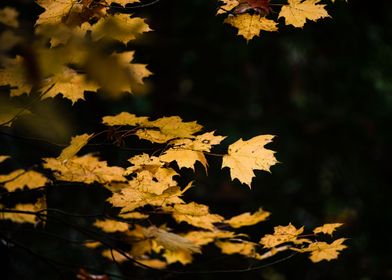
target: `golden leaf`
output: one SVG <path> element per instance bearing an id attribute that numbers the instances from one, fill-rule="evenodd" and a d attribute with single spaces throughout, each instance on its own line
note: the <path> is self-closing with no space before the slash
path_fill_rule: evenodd
<path id="1" fill-rule="evenodd" d="M 325 224 L 322 226 L 316 228 L 312 231 L 316 234 L 320 233 L 324 233 L 327 234 L 332 235 L 332 234 L 336 229 L 337 228 L 343 225 L 342 223 L 331 223 L 329 224 Z"/>
<path id="2" fill-rule="evenodd" d="M 60 180 L 66 181 L 77 182 L 83 182 L 87 184 L 90 184 L 94 182 L 105 183 L 109 183 L 115 181 L 122 182 L 127 180 L 123 177 L 124 169 L 120 167 L 115 166 L 111 167 L 108 166 L 106 161 L 100 161 L 95 157 L 91 155 L 84 155 L 86 156 L 79 157 L 75 156 L 67 161 L 66 163 L 54 158 L 44 158 L 44 167 L 55 171 L 55 177 Z"/>
<path id="3" fill-rule="evenodd" d="M 233 217 L 224 223 L 228 223 L 231 227 L 236 228 L 240 228 L 240 227 L 253 225 L 265 220 L 270 216 L 270 212 L 264 211 L 261 207 L 258 211 L 252 214 L 248 212 Z"/>
<path id="4" fill-rule="evenodd" d="M 346 239 L 342 238 L 335 240 L 333 243 L 329 244 L 325 242 L 315 242 L 309 245 L 304 251 L 310 251 L 311 253 L 310 258 L 312 262 L 318 262 L 324 260 L 331 261 L 329 260 L 335 259 L 337 258 L 341 250 L 342 250 L 348 247 L 347 246 L 342 244 Z"/>
<path id="5" fill-rule="evenodd" d="M 163 252 L 163 257 L 164 257 L 168 264 L 173 264 L 171 263 L 179 262 L 184 265 L 191 263 L 193 260 L 192 253 L 188 251 L 182 250 L 175 251 L 165 250 L 164 254 Z"/>
<path id="6" fill-rule="evenodd" d="M 87 143 L 93 134 L 82 134 L 84 135 L 79 135 L 72 137 L 70 145 L 63 149 L 59 157 L 57 157 L 57 160 L 62 161 L 67 161 L 78 153 Z"/>
<path id="7" fill-rule="evenodd" d="M 71 20 L 75 17 L 81 17 L 78 15 L 82 12 L 83 6 L 78 0 L 40 0 L 35 1 L 46 10 L 43 13 L 42 12 L 36 22 L 36 25 L 47 24 L 54 25 Z"/>
<path id="8" fill-rule="evenodd" d="M 97 241 L 87 241 L 83 243 L 83 247 L 84 246 L 88 248 L 93 249 L 100 247 L 102 244 L 101 242 Z"/>
<path id="9" fill-rule="evenodd" d="M 298 235 L 299 235 L 304 231 L 303 227 L 300 228 L 300 229 L 296 229 L 291 223 L 287 226 L 278 226 L 274 227 L 274 235 L 268 234 L 261 238 L 260 243 L 265 246 L 264 247 L 268 248 L 272 248 L 283 243 L 290 242 L 295 242 L 297 239 Z"/>
<path id="10" fill-rule="evenodd" d="M 158 157 L 152 156 L 147 155 L 149 154 L 144 153 L 135 156 L 127 160 L 134 166 L 132 166 L 127 168 L 126 173 L 128 175 L 133 173 L 142 171 L 146 170 L 152 173 L 152 174 L 156 174 L 158 171 L 164 164 Z"/>
<path id="11" fill-rule="evenodd" d="M 23 213 L 0 213 L 0 219 L 4 219 L 9 220 L 16 223 L 30 223 L 35 224 L 36 220 L 35 217 L 37 217 L 33 214 Z M 37 211 L 34 204 L 18 204 L 11 210 L 33 212 Z"/>
<path id="12" fill-rule="evenodd" d="M 207 170 L 208 163 L 203 153 L 202 152 L 183 149 L 171 148 L 163 152 L 165 153 L 158 158 L 164 162 L 169 162 L 176 161 L 180 169 L 181 168 L 190 168 L 194 170 L 194 166 L 196 163 L 196 161 L 199 161 L 204 167 Z"/>
<path id="13" fill-rule="evenodd" d="M 42 88 L 43 92 L 49 89 L 50 86 L 54 85 L 46 94 L 42 96 L 43 100 L 45 98 L 54 97 L 59 94 L 61 94 L 66 98 L 72 101 L 73 104 L 80 99 L 84 100 L 84 91 L 95 91 L 98 89 L 98 85 L 90 81 L 87 81 L 86 76 L 78 73 L 70 68 L 64 67 L 63 70 L 53 76 L 46 79 L 45 82 L 47 86 Z"/>
<path id="14" fill-rule="evenodd" d="M 276 26 L 278 24 L 274 21 L 256 14 L 250 15 L 252 14 L 244 13 L 246 14 L 241 14 L 233 16 L 228 16 L 224 22 L 233 26 L 238 29 L 238 34 L 244 37 L 247 41 L 251 40 L 255 36 L 259 36 L 261 30 L 271 32 L 279 30 Z"/>
<path id="15" fill-rule="evenodd" d="M 138 262 L 143 264 L 149 267 L 157 269 L 162 269 L 166 268 L 167 265 L 166 262 L 162 261 L 158 259 L 137 259 Z"/>
<path id="16" fill-rule="evenodd" d="M 279 14 L 279 18 L 284 16 L 286 25 L 293 25 L 294 27 L 298 27 L 302 28 L 306 22 L 307 19 L 314 21 L 325 17 L 329 17 L 328 13 L 325 9 L 323 4 L 318 4 L 321 0 L 288 0 L 288 5 L 284 5 L 281 9 Z"/>
<path id="17" fill-rule="evenodd" d="M 107 15 L 106 17 L 100 18 L 98 22 L 91 26 L 88 22 L 84 23 L 81 28 L 85 31 L 90 30 L 92 38 L 95 41 L 99 40 L 103 38 L 107 39 L 108 38 L 119 41 L 125 44 L 131 40 L 135 39 L 137 35 L 139 35 L 145 32 L 152 31 L 146 23 L 144 19 L 136 17 L 131 17 L 127 14 L 116 14 L 112 15 Z"/>
<path id="18" fill-rule="evenodd" d="M 234 8 L 238 6 L 241 3 L 237 0 L 221 0 L 220 2 L 224 3 L 218 9 L 217 14 L 219 14 L 226 13 L 230 11 Z"/>
<path id="19" fill-rule="evenodd" d="M 185 237 L 190 240 L 196 244 L 201 246 L 204 245 L 208 244 L 218 239 L 222 239 L 233 238 L 237 236 L 234 232 L 229 231 L 225 231 L 215 230 L 213 231 L 192 231 L 185 234 L 184 237 Z"/>
<path id="20" fill-rule="evenodd" d="M 103 256 L 113 261 L 120 263 L 122 263 L 128 260 L 128 258 L 119 252 L 115 250 L 106 249 L 102 251 L 102 256 Z"/>
<path id="21" fill-rule="evenodd" d="M 141 139 L 149 140 L 149 141 L 157 143 L 165 143 L 172 139 L 179 138 L 190 138 L 194 134 L 202 129 L 202 126 L 195 122 L 183 122 L 181 118 L 177 116 L 170 117 L 166 117 L 160 118 L 154 121 L 148 122 L 150 123 L 143 125 L 147 127 L 137 130 L 135 134 Z"/>
<path id="22" fill-rule="evenodd" d="M 105 2 L 110 5 L 112 3 L 116 3 L 121 5 L 124 6 L 127 4 L 137 3 L 141 1 L 139 0 L 106 0 Z"/>
<path id="23" fill-rule="evenodd" d="M 27 171 L 20 169 L 14 171 L 7 175 L 0 175 L 0 183 L 5 183 L 4 186 L 10 193 L 18 189 L 22 189 L 24 187 L 31 189 L 38 188 L 43 186 L 50 181 L 46 177 L 39 173 L 35 171 Z"/>
<path id="24" fill-rule="evenodd" d="M 251 256 L 255 254 L 255 244 L 248 242 L 237 242 L 221 241 L 217 241 L 216 240 L 215 245 L 220 248 L 223 254 L 239 254 L 247 256 Z"/>
<path id="25" fill-rule="evenodd" d="M 120 217 L 124 219 L 145 219 L 149 217 L 149 215 L 143 213 L 137 212 L 128 212 L 130 213 L 125 213 L 119 214 L 119 218 Z"/>
<path id="26" fill-rule="evenodd" d="M 208 206 L 193 202 L 186 204 L 175 204 L 173 208 L 172 216 L 178 223 L 183 221 L 193 226 L 202 228 L 210 230 L 214 230 L 214 226 L 213 223 L 218 223 L 223 221 L 225 219 L 221 216 L 216 214 L 210 214 L 209 211 Z"/>
<path id="27" fill-rule="evenodd" d="M 105 232 L 111 233 L 116 232 L 124 232 L 128 230 L 129 226 L 127 223 L 122 222 L 113 220 L 106 219 L 104 220 L 99 220 L 94 223 L 94 227 L 95 226 L 99 228 Z"/>
<path id="28" fill-rule="evenodd" d="M 103 117 L 102 122 L 104 124 L 110 126 L 123 125 L 136 126 L 143 125 L 143 124 L 148 122 L 148 117 L 137 117 L 136 115 L 128 113 L 129 112 L 123 112 L 113 116 L 107 116 Z"/>
<path id="29" fill-rule="evenodd" d="M 6 8 L 0 9 L 0 23 L 2 23 L 11 27 L 17 28 L 19 25 L 17 18 L 19 14 L 18 11 L 13 8 L 9 7 L 4 7 Z"/>
<path id="30" fill-rule="evenodd" d="M 228 154 L 223 157 L 222 168 L 229 166 L 232 180 L 236 178 L 242 183 L 246 184 L 250 187 L 252 179 L 254 176 L 253 170 L 261 170 L 270 171 L 270 167 L 278 162 L 274 155 L 274 151 L 264 148 L 265 145 L 271 142 L 274 136 L 270 135 L 262 135 L 251 138 L 248 142 L 241 139 L 228 147 Z"/>

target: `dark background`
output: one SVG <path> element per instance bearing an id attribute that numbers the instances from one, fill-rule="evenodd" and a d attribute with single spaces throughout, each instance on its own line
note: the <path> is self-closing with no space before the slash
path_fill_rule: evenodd
<path id="1" fill-rule="evenodd" d="M 272 173 L 257 172 L 252 184 L 252 190 L 236 181 L 230 181 L 228 169 L 220 170 L 218 159 L 212 157 L 208 178 L 199 165 L 196 176 L 196 187 L 189 192 L 189 198 L 210 205 L 213 211 L 229 216 L 245 211 L 253 211 L 260 206 L 273 213 L 268 222 L 248 231 L 255 239 L 272 230 L 273 225 L 286 225 L 290 222 L 310 229 L 327 222 L 344 222 L 344 227 L 334 236 L 350 238 L 345 243 L 350 247 L 341 253 L 338 260 L 314 264 L 302 255 L 262 269 L 235 275 L 238 279 L 264 279 L 268 280 L 299 279 L 392 279 L 391 233 L 389 228 L 392 218 L 390 174 L 392 103 L 392 5 L 387 1 L 337 1 L 327 7 L 332 18 L 309 23 L 302 29 L 286 27 L 275 33 L 262 32 L 261 36 L 248 42 L 237 36 L 235 29 L 223 23 L 223 18 L 215 16 L 217 6 L 215 1 L 197 0 L 162 0 L 152 6 L 134 10 L 137 15 L 146 17 L 154 32 L 143 35 L 139 40 L 130 44 L 128 48 L 137 50 L 135 61 L 148 64 L 154 75 L 146 81 L 148 94 L 127 97 L 114 101 L 99 95 L 88 95 L 87 102 L 78 101 L 74 106 L 58 97 L 53 100 L 46 100 L 40 106 L 49 108 L 46 114 L 51 117 L 51 124 L 42 121 L 42 129 L 26 132 L 24 125 L 16 126 L 11 133 L 40 137 L 49 137 L 52 141 L 67 142 L 69 135 L 99 129 L 99 117 L 124 111 L 155 117 L 177 115 L 188 121 L 196 120 L 208 130 L 217 130 L 217 134 L 229 136 L 226 145 L 240 138 L 247 139 L 260 134 L 272 134 L 278 136 L 268 147 L 278 152 L 276 156 L 281 163 L 271 168 Z M 11 149 L 21 157 L 21 165 L 27 165 L 40 156 L 56 155 L 60 149 L 13 138 L 2 135 L 3 150 Z M 208 263 L 202 256 L 188 269 L 247 268 L 248 262 L 235 257 Z M 114 161 L 125 161 L 130 155 L 114 148 L 101 151 Z M 225 274 L 188 275 L 186 278 L 211 279 L 229 276 Z M 13 261 L 13 266 L 32 270 L 23 262 Z M 60 116 L 62 126 L 57 125 L 53 112 Z M 97 203 L 92 197 L 88 203 Z M 34 146 L 41 147 L 38 153 Z M 211 255 L 217 253 L 211 248 Z"/>

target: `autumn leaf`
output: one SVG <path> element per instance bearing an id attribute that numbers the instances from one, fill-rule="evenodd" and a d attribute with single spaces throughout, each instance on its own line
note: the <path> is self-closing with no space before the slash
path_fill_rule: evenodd
<path id="1" fill-rule="evenodd" d="M 306 22 L 307 19 L 313 21 L 315 21 L 321 18 L 329 17 L 328 13 L 325 9 L 325 4 L 318 4 L 321 0 L 288 0 L 288 5 L 284 5 L 281 9 L 279 14 L 279 18 L 284 17 L 286 25 L 292 25 L 296 27 L 302 28 Z"/>
<path id="2" fill-rule="evenodd" d="M 44 167 L 51 170 L 55 172 L 55 177 L 59 180 L 75 182 L 83 182 L 87 184 L 90 184 L 94 182 L 105 183 L 109 183 L 114 181 L 121 182 L 126 181 L 126 177 L 123 177 L 124 169 L 120 167 L 114 166 L 112 167 L 108 166 L 106 161 L 99 161 L 99 159 L 93 156 L 88 154 L 81 157 L 74 156 L 65 163 L 57 159 L 53 158 L 44 158 Z"/>
<path id="3" fill-rule="evenodd" d="M 205 245 L 220 239 L 228 239 L 233 238 L 237 236 L 234 232 L 217 230 L 216 229 L 212 231 L 192 231 L 188 232 L 183 236 L 185 237 L 193 242 L 198 245 Z"/>
<path id="4" fill-rule="evenodd" d="M 103 117 L 102 122 L 104 124 L 110 126 L 124 125 L 135 126 L 143 125 L 143 124 L 148 122 L 148 117 L 138 117 L 134 114 L 131 114 L 127 112 L 122 112 L 114 116 L 107 116 Z"/>
<path id="5" fill-rule="evenodd" d="M 252 179 L 255 176 L 252 170 L 261 170 L 270 171 L 270 167 L 278 162 L 274 155 L 274 151 L 264 148 L 265 145 L 271 142 L 274 136 L 270 135 L 262 135 L 251 138 L 248 142 L 241 139 L 228 147 L 228 154 L 223 157 L 222 168 L 229 167 L 232 180 L 236 178 L 242 183 L 246 184 L 250 187 Z"/>
<path id="6" fill-rule="evenodd" d="M 244 255 L 250 257 L 254 255 L 255 253 L 255 244 L 250 242 L 240 242 L 220 241 L 216 241 L 215 244 L 218 248 L 220 248 L 223 254 L 230 254 L 228 255 L 235 254 L 239 254 Z"/>
<path id="7" fill-rule="evenodd" d="M 183 265 L 186 265 L 192 262 L 193 260 L 192 253 L 184 250 L 174 251 L 169 250 L 165 250 L 165 251 L 163 254 L 163 256 L 168 264 L 179 262 Z"/>
<path id="8" fill-rule="evenodd" d="M 127 4 L 137 3 L 141 1 L 139 0 L 106 0 L 107 4 L 116 3 L 121 5 L 124 6 Z"/>
<path id="9" fill-rule="evenodd" d="M 87 143 L 92 136 L 94 134 L 82 134 L 84 135 L 79 135 L 72 137 L 70 145 L 63 149 L 61 153 L 57 159 L 58 160 L 63 162 L 68 160 L 77 154 Z"/>
<path id="10" fill-rule="evenodd" d="M 0 175 L 0 183 L 4 183 L 4 187 L 7 191 L 12 192 L 18 189 L 21 189 L 25 187 L 29 189 L 33 189 L 41 187 L 48 183 L 50 181 L 46 177 L 39 173 L 35 171 L 26 171 L 22 169 L 18 169 L 7 175 Z"/>
<path id="11" fill-rule="evenodd" d="M 9 158 L 11 158 L 9 156 L 5 155 L 0 155 L 0 163 L 1 163 L 8 159 Z"/>
<path id="12" fill-rule="evenodd" d="M 301 229 L 296 229 L 291 223 L 287 226 L 278 226 L 274 227 L 274 234 L 268 234 L 261 238 L 260 243 L 266 248 L 272 248 L 283 243 L 290 242 L 295 242 L 297 239 L 298 235 L 299 235 L 304 231 L 303 227 L 299 228 Z"/>
<path id="13" fill-rule="evenodd" d="M 254 36 L 258 36 L 262 30 L 265 31 L 273 32 L 278 30 L 276 22 L 256 14 L 250 15 L 252 14 L 245 13 L 233 16 L 229 16 L 225 19 L 225 23 L 229 24 L 238 29 L 238 34 L 244 37 L 247 41 L 251 40 Z"/>
<path id="14" fill-rule="evenodd" d="M 225 223 L 229 224 L 231 227 L 236 228 L 240 228 L 240 227 L 253 225 L 265 220 L 270 216 L 270 213 L 260 208 L 259 210 L 252 214 L 248 212 L 235 216 L 230 219 L 225 221 Z"/>
<path id="15" fill-rule="evenodd" d="M 226 13 L 230 11 L 234 8 L 238 6 L 240 4 L 238 0 L 221 0 L 220 2 L 224 3 L 218 9 L 217 14 L 219 14 Z"/>
<path id="16" fill-rule="evenodd" d="M 2 212 L 0 211 L 0 219 L 11 220 L 12 222 L 19 223 L 30 223 L 35 224 L 36 220 L 36 216 L 32 214 L 24 213 L 20 213 Z M 33 212 L 37 211 L 37 210 L 34 204 L 17 204 L 15 207 L 11 208 L 7 208 L 7 209 L 19 211 Z M 0 206 L 0 210 L 1 210 L 1 204 Z"/>
<path id="17" fill-rule="evenodd" d="M 152 30 L 147 25 L 144 19 L 136 17 L 131 17 L 127 14 L 114 14 L 99 19 L 99 21 L 91 26 L 88 22 L 84 23 L 81 28 L 85 31 L 91 31 L 92 40 L 96 41 L 103 38 L 107 39 L 108 38 L 119 41 L 125 44 L 131 40 L 135 39 L 138 35 Z"/>
<path id="18" fill-rule="evenodd" d="M 103 220 L 99 220 L 94 223 L 94 227 L 95 226 L 99 228 L 105 232 L 111 233 L 116 232 L 124 232 L 128 230 L 129 226 L 128 224 L 123 222 L 107 219 Z"/>
<path id="19" fill-rule="evenodd" d="M 78 73 L 72 69 L 65 67 L 64 66 L 63 70 L 53 76 L 46 79 L 45 82 L 47 86 L 42 88 L 42 92 L 49 91 L 42 96 L 43 100 L 45 98 L 54 97 L 59 94 L 62 94 L 66 98 L 72 101 L 72 105 L 73 104 L 80 99 L 84 100 L 84 91 L 95 91 L 99 88 L 96 84 L 92 82 L 87 80 L 86 76 Z M 54 86 L 50 88 L 53 84 Z"/>
<path id="20" fill-rule="evenodd" d="M 196 227 L 198 227 L 210 230 L 214 230 L 214 223 L 218 223 L 223 221 L 223 217 L 219 215 L 215 214 L 210 214 L 208 206 L 193 202 L 186 204 L 177 204 L 173 206 L 173 210 L 172 215 L 174 219 L 178 222 L 185 222 Z"/>
<path id="21" fill-rule="evenodd" d="M 123 219 L 145 219 L 149 217 L 149 216 L 150 215 L 139 212 L 135 212 L 137 211 L 133 212 L 123 213 L 119 214 L 119 218 L 120 217 Z"/>
<path id="22" fill-rule="evenodd" d="M 315 242 L 309 245 L 304 251 L 310 251 L 311 253 L 310 258 L 312 262 L 319 262 L 323 260 L 325 260 L 329 261 L 337 258 L 341 250 L 342 250 L 348 247 L 347 246 L 342 244 L 346 239 L 345 238 L 336 239 L 333 243 L 329 244 L 325 242 Z"/>
<path id="23" fill-rule="evenodd" d="M 47 24 L 55 25 L 60 23 L 65 22 L 79 15 L 82 10 L 82 4 L 77 1 L 79 0 L 37 0 L 36 2 L 43 8 L 46 10 L 42 13 L 40 15 L 36 22 L 36 25 Z"/>
<path id="24" fill-rule="evenodd" d="M 327 234 L 332 235 L 332 234 L 336 229 L 337 228 L 343 225 L 342 223 L 331 223 L 329 224 L 325 224 L 322 226 L 316 228 L 312 231 L 316 234 L 320 233 L 324 233 Z"/>
<path id="25" fill-rule="evenodd" d="M 0 85 L 11 85 L 11 97 L 15 96 L 19 96 L 25 93 L 29 94 L 32 88 L 31 82 L 27 79 L 27 70 L 25 66 L 25 60 L 20 56 L 16 56 L 16 59 L 7 59 L 3 66 L 4 66 L 4 69 L 0 69 Z"/>

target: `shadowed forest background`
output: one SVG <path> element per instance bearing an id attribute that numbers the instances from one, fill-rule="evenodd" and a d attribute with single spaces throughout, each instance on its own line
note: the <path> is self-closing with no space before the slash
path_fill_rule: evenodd
<path id="1" fill-rule="evenodd" d="M 52 144 L 67 143 L 71 135 L 102 130 L 100 117 L 125 111 L 155 117 L 178 115 L 186 121 L 196 120 L 208 130 L 215 130 L 222 135 L 228 135 L 228 142 L 241 138 L 246 139 L 259 134 L 272 134 L 278 136 L 269 147 L 277 152 L 276 156 L 281 163 L 271 168 L 272 173 L 257 172 L 252 184 L 252 190 L 236 181 L 231 181 L 227 169 L 222 169 L 213 160 L 207 177 L 201 165 L 196 168 L 196 187 L 189 191 L 189 195 L 199 202 L 208 204 L 213 211 L 226 215 L 254 210 L 261 206 L 272 213 L 268 221 L 248 230 L 250 235 L 259 236 L 257 231 L 270 232 L 274 225 L 285 225 L 291 223 L 311 228 L 326 222 L 341 222 L 346 225 L 336 235 L 350 238 L 346 242 L 349 248 L 342 252 L 338 260 L 313 264 L 304 256 L 297 255 L 285 261 L 258 270 L 236 274 L 237 279 L 259 279 L 272 280 L 295 279 L 315 280 L 322 279 L 392 279 L 391 235 L 387 228 L 392 219 L 390 165 L 392 134 L 392 8 L 387 1 L 369 4 L 362 1 L 338 1 L 328 6 L 331 18 L 305 24 L 303 30 L 286 27 L 278 33 L 263 33 L 248 43 L 236 34 L 235 29 L 222 23 L 222 18 L 215 16 L 217 6 L 215 1 L 197 0 L 162 0 L 151 6 L 137 9 L 133 13 L 146 18 L 154 32 L 146 33 L 128 46 L 137 49 L 136 62 L 148 64 L 154 75 L 146 80 L 146 87 L 138 90 L 138 94 L 111 99 L 99 94 L 86 94 L 86 101 L 78 101 L 73 107 L 70 101 L 59 97 L 44 100 L 31 109 L 40 113 L 34 118 L 23 118 L 11 128 L 2 129 L 0 151 L 22 159 L 19 166 L 26 167 L 39 162 L 41 157 L 57 155 L 62 148 Z M 2 265 L 9 267 L 1 272 L 0 278 L 19 279 L 35 279 L 39 275 L 53 280 L 54 274 L 43 264 L 22 252 L 11 251 L 3 246 L 1 250 Z M 61 193 L 48 194 L 48 203 L 67 209 L 77 209 L 86 213 L 105 208 L 104 193 L 91 188 L 64 188 Z M 73 263 L 90 263 L 97 267 L 110 265 L 106 260 L 92 257 L 90 251 L 50 238 L 38 242 L 40 237 L 31 232 L 31 246 L 54 258 Z M 191 270 L 247 268 L 249 260 L 236 256 L 217 257 L 217 249 L 210 247 L 210 259 L 197 255 L 194 263 L 184 268 Z M 125 162 L 130 156 L 129 151 L 109 146 L 103 146 L 100 153 L 111 162 Z M 41 11 L 39 7 L 27 1 L 4 1 L 20 9 L 21 17 L 27 20 Z M 187 279 L 215 279 L 226 274 L 187 275 Z M 143 150 L 139 140 L 130 145 Z M 66 202 L 68 197 L 69 205 L 57 205 Z M 50 143 L 35 139 L 47 139 Z"/>

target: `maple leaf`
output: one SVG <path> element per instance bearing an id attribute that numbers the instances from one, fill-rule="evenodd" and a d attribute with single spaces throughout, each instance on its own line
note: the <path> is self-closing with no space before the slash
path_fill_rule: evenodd
<path id="1" fill-rule="evenodd" d="M 237 0 L 221 0 L 220 2 L 224 3 L 218 9 L 217 14 L 221 14 L 230 11 L 239 5 L 241 3 Z"/>
<path id="2" fill-rule="evenodd" d="M 124 232 L 128 230 L 129 226 L 127 223 L 122 222 L 113 220 L 106 219 L 104 220 L 99 220 L 94 223 L 94 227 L 95 226 L 99 228 L 105 232 L 111 233 L 116 232 Z"/>
<path id="3" fill-rule="evenodd" d="M 246 13 L 227 17 L 224 22 L 233 26 L 238 29 L 238 34 L 244 37 L 247 41 L 251 40 L 255 36 L 259 36 L 261 30 L 272 32 L 279 30 L 276 26 L 278 24 L 274 21 L 256 14 L 251 15 L 251 14 Z"/>
<path id="4" fill-rule="evenodd" d="M 7 84 L 11 86 L 11 97 L 15 96 L 19 96 L 25 93 L 29 94 L 32 88 L 31 84 L 26 77 L 26 70 L 25 63 L 24 59 L 20 56 L 16 56 L 16 59 L 7 59 L 4 65 L 4 69 L 0 69 L 0 85 L 7 85 Z"/>
<path id="5" fill-rule="evenodd" d="M 114 116 L 107 116 L 103 117 L 102 122 L 104 124 L 110 126 L 122 125 L 137 126 L 142 125 L 148 122 L 148 117 L 138 117 L 134 114 L 131 114 L 127 112 L 122 112 Z"/>
<path id="6" fill-rule="evenodd" d="M 325 5 L 319 4 L 320 0 L 288 0 L 288 5 L 284 5 L 281 9 L 279 14 L 279 18 L 284 16 L 286 25 L 292 25 L 296 27 L 302 28 L 306 22 L 307 18 L 309 20 L 315 21 L 321 18 L 329 17 L 328 12 L 324 9 Z"/>
<path id="7" fill-rule="evenodd" d="M 231 227 L 235 228 L 239 228 L 245 226 L 253 225 L 265 220 L 270 216 L 270 212 L 264 211 L 261 207 L 258 211 L 252 214 L 248 212 L 235 216 L 230 219 L 225 221 L 225 223 L 229 224 Z"/>
<path id="8" fill-rule="evenodd" d="M 55 177 L 60 180 L 75 182 L 83 182 L 87 184 L 90 184 L 94 182 L 105 183 L 109 183 L 115 181 L 122 182 L 127 180 L 123 177 L 124 169 L 120 167 L 115 166 L 111 167 L 108 166 L 106 161 L 99 161 L 99 159 L 93 156 L 88 154 L 81 157 L 74 156 L 65 163 L 57 159 L 53 158 L 44 158 L 44 167 L 55 171 Z"/>
<path id="9" fill-rule="evenodd" d="M 221 249 L 222 253 L 227 254 L 239 254 L 247 256 L 251 256 L 255 254 L 255 244 L 250 242 L 240 242 L 220 241 L 216 241 L 215 244 L 217 247 Z"/>
<path id="10" fill-rule="evenodd" d="M 83 7 L 81 3 L 77 0 L 39 0 L 35 2 L 37 2 L 41 7 L 45 9 L 45 11 L 39 15 L 39 17 L 36 22 L 36 25 L 47 24 L 54 25 L 59 24 L 73 18 L 77 15 L 81 13 Z"/>
<path id="11" fill-rule="evenodd" d="M 119 214 L 119 218 L 120 217 L 124 219 L 145 219 L 149 217 L 149 215 L 148 214 L 144 214 L 139 212 L 128 212 L 130 213 L 125 213 Z"/>
<path id="12" fill-rule="evenodd" d="M 0 214 L 0 219 L 11 220 L 12 222 L 19 223 L 30 223 L 35 224 L 36 220 L 36 219 L 35 215 L 24 213 L 8 213 L 4 212 Z M 11 210 L 24 211 L 29 212 L 33 212 L 37 211 L 37 210 L 34 204 L 18 204 L 14 206 L 16 207 L 11 208 Z M 1 204 L 0 207 L 1 209 Z"/>
<path id="13" fill-rule="evenodd" d="M 18 11 L 13 8 L 9 7 L 4 7 L 6 8 L 0 9 L 0 23 L 2 23 L 11 27 L 17 28 L 19 25 L 17 18 L 19 14 Z"/>
<path id="14" fill-rule="evenodd" d="M 125 44 L 131 40 L 135 39 L 137 35 L 147 32 L 151 30 L 143 18 L 131 17 L 126 14 L 116 14 L 112 15 L 109 15 L 103 18 L 100 18 L 100 20 L 92 26 L 88 23 L 84 23 L 81 27 L 83 31 L 91 31 L 92 40 L 96 41 L 102 39 L 102 38 L 116 40 L 121 42 Z"/>
<path id="15" fill-rule="evenodd" d="M 192 262 L 193 260 L 192 253 L 189 252 L 184 250 L 173 251 L 169 250 L 165 250 L 163 256 L 168 264 L 173 264 L 171 263 L 179 262 L 183 265 L 186 265 Z"/>
<path id="16" fill-rule="evenodd" d="M 22 169 L 14 171 L 7 175 L 0 175 L 0 183 L 4 183 L 4 188 L 11 192 L 12 192 L 18 189 L 22 189 L 24 187 L 31 189 L 38 188 L 43 186 L 50 181 L 46 177 L 39 173 L 35 171 L 26 171 Z"/>
<path id="17" fill-rule="evenodd" d="M 329 244 L 325 242 L 315 242 L 309 245 L 304 251 L 310 251 L 311 253 L 310 258 L 312 262 L 319 262 L 323 260 L 325 260 L 329 261 L 337 258 L 341 250 L 342 250 L 348 247 L 347 246 L 342 244 L 346 239 L 345 238 L 336 239 L 333 243 Z"/>
<path id="18" fill-rule="evenodd" d="M 106 2 L 110 5 L 112 3 L 116 3 L 121 5 L 124 6 L 127 4 L 137 3 L 141 1 L 139 0 L 106 0 Z"/>
<path id="19" fill-rule="evenodd" d="M 274 156 L 274 151 L 264 148 L 265 145 L 271 142 L 274 136 L 270 135 L 262 135 L 251 138 L 248 142 L 241 139 L 228 147 L 228 154 L 223 157 L 222 168 L 229 167 L 232 180 L 236 178 L 242 183 L 246 184 L 250 187 L 252 179 L 254 176 L 253 170 L 262 170 L 269 171 L 271 166 L 278 162 Z"/>
<path id="20" fill-rule="evenodd" d="M 175 220 L 179 223 L 183 221 L 193 226 L 202 228 L 210 230 L 214 230 L 214 226 L 213 223 L 218 223 L 223 221 L 223 217 L 219 215 L 215 214 L 210 214 L 208 206 L 193 202 L 186 204 L 178 204 L 174 205 L 172 215 Z"/>
<path id="21" fill-rule="evenodd" d="M 337 228 L 343 225 L 342 223 L 331 223 L 329 224 L 325 224 L 322 226 L 316 228 L 312 231 L 316 234 L 320 233 L 324 233 L 327 234 L 332 235 L 332 234 L 336 229 Z"/>
<path id="22" fill-rule="evenodd" d="M 181 118 L 177 116 L 173 116 L 171 117 L 166 117 L 160 118 L 154 121 L 144 124 L 145 128 L 138 129 L 135 134 L 141 139 L 149 140 L 149 141 L 157 143 L 165 143 L 173 139 L 178 138 L 191 138 L 194 134 L 202 129 L 202 126 L 195 122 L 183 122 Z"/>
<path id="23" fill-rule="evenodd" d="M 102 251 L 102 256 L 107 258 L 111 260 L 116 262 L 117 263 L 122 263 L 128 260 L 130 260 L 123 254 L 115 250 L 107 249 L 106 249 Z M 89 278 L 85 278 L 83 279 L 87 279 Z M 93 277 L 92 279 L 94 279 Z"/>
<path id="24" fill-rule="evenodd" d="M 87 80 L 85 74 L 79 74 L 71 68 L 64 67 L 63 71 L 57 73 L 53 76 L 46 79 L 45 82 L 47 86 L 42 88 L 43 93 L 53 85 L 54 85 L 46 94 L 42 96 L 43 100 L 45 98 L 54 97 L 59 94 L 61 94 L 66 98 L 72 101 L 72 105 L 73 104 L 80 99 L 84 100 L 84 91 L 96 91 L 99 87 L 94 83 Z"/>
<path id="25" fill-rule="evenodd" d="M 300 228 L 300 229 L 296 229 L 291 223 L 287 226 L 278 226 L 274 227 L 274 235 L 268 234 L 261 238 L 260 243 L 266 248 L 272 248 L 283 243 L 290 242 L 295 242 L 297 239 L 298 235 L 299 235 L 304 231 L 303 227 Z"/>
<path id="26" fill-rule="evenodd" d="M 218 239 L 224 239 L 233 238 L 237 236 L 234 232 L 228 231 L 212 230 L 214 231 L 192 231 L 188 232 L 183 236 L 190 240 L 196 244 L 201 246 L 204 245 L 208 244 Z"/>
<path id="27" fill-rule="evenodd" d="M 82 134 L 84 135 L 79 135 L 72 137 L 70 145 L 63 149 L 61 153 L 57 158 L 57 160 L 62 161 L 64 161 L 63 162 L 68 160 L 77 154 L 87 143 L 92 136 L 94 134 Z"/>

